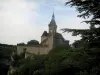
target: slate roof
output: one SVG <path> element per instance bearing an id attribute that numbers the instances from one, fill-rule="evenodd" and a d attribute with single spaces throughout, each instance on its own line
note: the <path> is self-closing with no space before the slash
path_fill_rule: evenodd
<path id="1" fill-rule="evenodd" d="M 55 19 L 52 19 L 49 25 L 49 26 L 56 25 Z"/>
<path id="2" fill-rule="evenodd" d="M 49 27 L 50 26 L 57 26 L 55 21 L 55 17 L 53 12 L 51 23 L 50 21 Z"/>
<path id="3" fill-rule="evenodd" d="M 48 35 L 47 31 L 44 31 L 42 35 L 43 36 L 48 36 Z"/>
<path id="4" fill-rule="evenodd" d="M 64 39 L 62 35 L 60 33 L 56 33 L 55 36 L 56 39 Z"/>

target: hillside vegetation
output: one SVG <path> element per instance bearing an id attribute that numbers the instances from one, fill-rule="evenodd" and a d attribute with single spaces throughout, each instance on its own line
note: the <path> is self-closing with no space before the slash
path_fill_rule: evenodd
<path id="1" fill-rule="evenodd" d="M 7 75 L 8 70 L 11 63 L 11 58 L 12 52 L 16 51 L 16 46 L 4 44 L 0 44 L 0 75 Z"/>
<path id="2" fill-rule="evenodd" d="M 96 52 L 99 50 L 95 50 L 95 52 L 91 50 L 92 51 L 88 51 L 86 50 L 85 52 L 84 48 L 73 48 L 64 46 L 60 46 L 58 47 L 53 50 L 47 55 L 32 55 L 26 58 L 25 59 L 23 55 L 19 56 L 16 54 L 13 56 L 14 60 L 11 66 L 11 70 L 9 70 L 9 75 L 95 75 L 99 74 L 100 67 L 98 66 L 99 62 L 99 56 L 97 59 L 96 56 L 97 56 L 99 52 Z M 12 69 L 12 73 L 11 71 Z"/>

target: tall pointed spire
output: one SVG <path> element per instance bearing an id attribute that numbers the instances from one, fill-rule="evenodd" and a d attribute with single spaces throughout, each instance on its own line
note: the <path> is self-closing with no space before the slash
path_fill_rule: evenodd
<path id="1" fill-rule="evenodd" d="M 52 19 L 49 25 L 49 26 L 54 25 L 55 27 L 56 24 L 55 19 L 54 10 L 53 12 Z"/>
<path id="2" fill-rule="evenodd" d="M 52 19 L 55 19 L 54 10 L 53 8 L 53 12 Z"/>
<path id="3" fill-rule="evenodd" d="M 49 31 L 50 35 L 55 35 L 57 28 L 56 21 L 55 23 L 55 19 L 54 10 L 53 13 L 51 21 L 49 24 Z"/>

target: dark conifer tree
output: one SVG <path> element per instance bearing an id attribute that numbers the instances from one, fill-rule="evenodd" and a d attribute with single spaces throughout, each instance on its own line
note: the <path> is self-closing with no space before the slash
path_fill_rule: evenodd
<path id="1" fill-rule="evenodd" d="M 68 32 L 72 32 L 73 33 L 73 37 L 74 36 L 81 34 L 82 39 L 81 40 L 85 41 L 83 43 L 89 46 L 86 48 L 100 48 L 100 39 L 99 41 L 100 37 L 100 8 L 99 10 L 100 6 L 100 0 L 71 0 L 67 2 L 66 1 L 66 5 L 70 5 L 72 7 L 76 7 L 76 9 L 80 14 L 79 13 L 78 17 L 86 19 L 86 22 L 85 20 L 84 22 L 88 23 L 89 25 L 90 23 L 90 29 L 86 29 L 80 30 L 82 29 L 78 30 L 80 29 L 70 29 L 66 28 L 62 29 L 65 33 L 67 31 Z M 89 20 L 87 20 L 87 19 L 91 19 Z"/>
<path id="2" fill-rule="evenodd" d="M 82 37 L 80 41 L 83 41 L 84 51 L 87 52 L 88 56 L 89 54 L 89 62 L 87 62 L 91 65 L 90 66 L 87 71 L 88 71 L 89 75 L 94 74 L 90 71 L 93 69 L 95 70 L 95 75 L 98 75 L 100 72 L 99 68 L 100 67 L 96 67 L 100 65 L 99 63 L 100 61 L 100 8 L 99 10 L 100 6 L 100 0 L 69 0 L 71 1 L 67 1 L 66 4 L 66 5 L 70 5 L 71 7 L 75 7 L 76 9 L 79 13 L 78 17 L 83 18 L 86 20 L 82 22 L 85 22 L 90 25 L 90 28 L 88 29 L 69 29 L 67 28 L 61 29 L 65 32 L 72 32 L 73 36 L 81 35 L 81 37 Z M 97 68 L 97 70 L 95 69 Z M 90 61 L 91 60 L 93 61 Z"/>

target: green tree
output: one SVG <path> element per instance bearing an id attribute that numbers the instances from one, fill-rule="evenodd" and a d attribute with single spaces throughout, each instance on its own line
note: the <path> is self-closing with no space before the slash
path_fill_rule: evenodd
<path id="1" fill-rule="evenodd" d="M 82 29 L 69 29 L 67 28 L 63 29 L 64 32 L 69 31 L 67 32 L 72 32 L 73 34 L 73 36 L 79 35 L 80 34 L 82 38 L 81 40 L 85 42 L 84 43 L 88 45 L 88 48 L 98 48 L 96 47 L 100 48 L 100 39 L 99 41 L 100 37 L 100 13 L 99 15 L 100 11 L 99 9 L 100 5 L 100 0 L 71 0 L 65 3 L 68 4 L 72 7 L 74 6 L 76 9 L 80 14 L 79 13 L 78 17 L 83 18 L 87 19 L 85 20 L 87 21 L 83 21 L 85 22 L 89 24 L 90 24 L 90 29 L 86 29 L 80 30 Z M 90 19 L 90 20 L 86 20 L 88 19 Z"/>
<path id="2" fill-rule="evenodd" d="M 84 52 L 88 54 L 89 58 L 85 58 L 88 59 L 89 67 L 87 67 L 86 71 L 84 68 L 83 70 L 85 71 L 81 71 L 80 69 L 81 74 L 84 75 L 85 75 L 86 72 L 86 75 L 98 75 L 100 72 L 99 70 L 100 68 L 96 66 L 99 66 L 100 64 L 99 65 L 100 59 L 100 50 L 99 52 L 100 48 L 100 39 L 99 41 L 100 37 L 100 13 L 99 15 L 100 11 L 99 9 L 100 5 L 100 0 L 71 0 L 67 2 L 66 3 L 66 4 L 72 6 L 70 7 L 75 7 L 76 9 L 80 14 L 79 13 L 78 17 L 83 18 L 87 21 L 83 21 L 85 22 L 89 24 L 90 24 L 90 28 L 88 29 L 70 29 L 66 28 L 62 30 L 65 32 L 72 32 L 73 37 L 74 36 L 78 35 L 82 35 L 80 36 L 82 37 L 80 41 L 83 41 L 83 45 L 84 49 L 82 50 L 86 51 Z M 75 42 L 75 45 L 78 43 L 80 42 Z M 94 70 L 93 74 L 91 71 L 92 69 L 92 71 Z M 84 63 L 80 63 L 83 65 L 86 61 Z"/>
<path id="3" fill-rule="evenodd" d="M 31 40 L 26 43 L 29 45 L 39 45 L 39 42 L 36 40 Z"/>
<path id="4" fill-rule="evenodd" d="M 11 62 L 13 63 L 12 66 L 13 74 L 9 74 L 12 75 L 67 75 L 65 74 L 72 75 L 84 75 L 88 73 L 88 69 L 91 73 L 96 73 L 94 72 L 99 71 L 99 68 L 95 67 L 94 64 L 95 63 L 94 58 L 91 57 L 93 56 L 88 55 L 88 53 L 83 49 L 85 48 L 72 48 L 64 46 L 58 46 L 47 55 L 32 55 L 26 58 L 25 59 L 21 57 L 16 55 L 13 56 L 15 62 Z M 91 70 L 90 68 L 91 66 Z"/>
<path id="5" fill-rule="evenodd" d="M 16 46 L 4 44 L 0 44 L 0 74 L 3 75 L 7 75 L 8 70 L 11 63 L 11 58 L 12 52 L 16 50 Z"/>
<path id="6" fill-rule="evenodd" d="M 19 43 L 16 45 L 25 45 L 25 43 L 21 42 L 23 43 Z"/>

